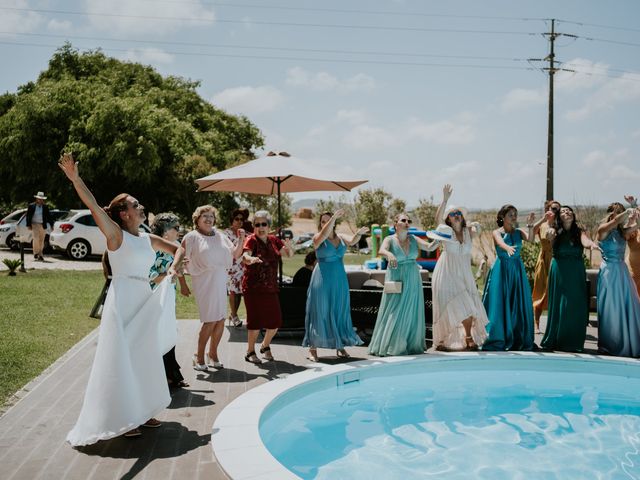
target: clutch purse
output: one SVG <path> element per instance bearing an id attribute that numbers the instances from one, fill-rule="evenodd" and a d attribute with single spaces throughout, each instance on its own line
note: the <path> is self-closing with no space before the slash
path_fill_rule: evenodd
<path id="1" fill-rule="evenodd" d="M 386 293 L 394 294 L 398 294 L 402 292 L 402 282 L 400 281 L 385 281 L 384 286 L 383 292 Z"/>

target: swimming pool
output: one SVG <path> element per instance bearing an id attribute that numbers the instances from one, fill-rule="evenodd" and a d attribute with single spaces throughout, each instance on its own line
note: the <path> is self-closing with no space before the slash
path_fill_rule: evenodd
<path id="1" fill-rule="evenodd" d="M 600 478 L 623 479 L 640 478 L 640 364 L 636 361 L 573 355 L 533 354 L 480 354 L 460 356 L 421 356 L 412 360 L 390 359 L 352 363 L 294 375 L 285 380 L 271 382 L 249 392 L 230 404 L 216 422 L 216 427 L 227 430 L 233 420 L 224 416 L 228 409 L 236 409 L 236 421 L 249 436 L 245 441 L 256 445 L 256 469 L 233 472 L 224 461 L 229 443 L 222 444 L 215 428 L 212 442 L 220 463 L 233 478 L 248 478 L 250 474 L 265 473 L 264 478 L 384 479 L 439 478 L 483 478 L 492 479 L 547 478 L 570 479 Z M 253 461 L 253 455 L 244 446 L 242 455 L 245 468 Z M 253 418 L 251 427 L 247 423 L 247 415 Z M 265 409 L 249 406 L 261 403 Z M 247 412 L 253 409 L 261 410 L 256 414 Z"/>

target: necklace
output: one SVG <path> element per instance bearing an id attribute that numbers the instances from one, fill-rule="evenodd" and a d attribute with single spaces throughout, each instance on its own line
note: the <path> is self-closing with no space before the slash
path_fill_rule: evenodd
<path id="1" fill-rule="evenodd" d="M 207 236 L 215 236 L 215 230 L 212 230 L 210 233 L 204 232 L 198 228 L 197 227 L 197 231 L 202 235 Z"/>

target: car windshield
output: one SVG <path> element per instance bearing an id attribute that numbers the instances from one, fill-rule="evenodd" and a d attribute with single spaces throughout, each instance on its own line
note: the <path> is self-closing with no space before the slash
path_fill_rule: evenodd
<path id="1" fill-rule="evenodd" d="M 79 212 L 77 211 L 71 210 L 69 211 L 59 218 L 60 221 L 64 221 L 69 220 Z"/>

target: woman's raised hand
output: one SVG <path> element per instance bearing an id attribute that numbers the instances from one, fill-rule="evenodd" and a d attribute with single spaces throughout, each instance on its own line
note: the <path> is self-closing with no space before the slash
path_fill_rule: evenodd
<path id="1" fill-rule="evenodd" d="M 527 218 L 527 223 L 528 225 L 533 224 L 533 223 L 535 220 L 535 212 L 530 212 Z"/>
<path id="2" fill-rule="evenodd" d="M 444 201 L 448 201 L 453 191 L 453 189 L 451 185 L 449 184 L 445 184 L 443 188 L 443 197 Z"/>
<path id="3" fill-rule="evenodd" d="M 356 233 L 356 235 L 363 235 L 368 233 L 369 232 L 369 228 L 364 226 L 362 227 L 360 227 Z"/>
<path id="4" fill-rule="evenodd" d="M 75 161 L 71 153 L 64 153 L 60 158 L 58 164 L 61 169 L 69 179 L 73 182 L 79 178 L 78 166 L 78 162 Z"/>

